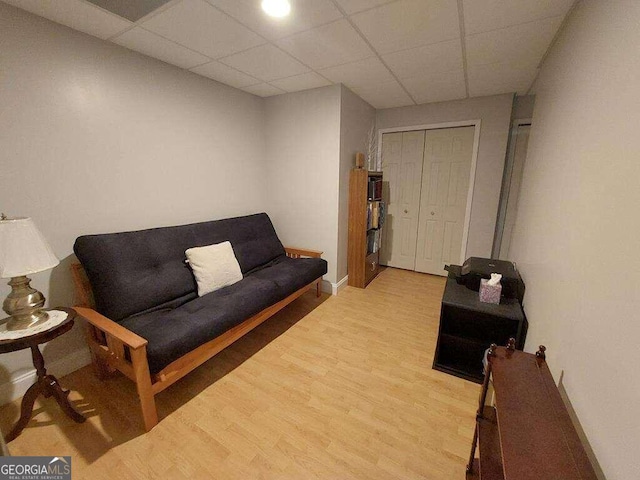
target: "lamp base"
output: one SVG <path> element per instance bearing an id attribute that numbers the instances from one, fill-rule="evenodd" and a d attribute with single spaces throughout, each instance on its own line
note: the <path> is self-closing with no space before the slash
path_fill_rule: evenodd
<path id="1" fill-rule="evenodd" d="M 48 320 L 49 316 L 47 312 L 41 310 L 32 314 L 15 316 L 8 317 L 0 321 L 1 324 L 7 321 L 6 329 L 10 331 L 22 330 L 30 328 L 42 323 Z"/>
<path id="2" fill-rule="evenodd" d="M 3 306 L 3 310 L 10 315 L 7 324 L 7 330 L 20 330 L 32 327 L 47 320 L 48 318 L 48 313 L 42 310 L 45 302 L 45 298 L 42 293 L 30 286 L 30 279 L 25 276 L 12 277 L 8 283 L 12 288 L 12 290 L 4 301 Z"/>

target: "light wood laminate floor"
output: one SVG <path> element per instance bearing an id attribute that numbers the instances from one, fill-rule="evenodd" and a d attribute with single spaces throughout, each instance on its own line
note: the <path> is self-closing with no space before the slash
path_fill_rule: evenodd
<path id="1" fill-rule="evenodd" d="M 388 268 L 364 290 L 348 287 L 335 297 L 324 295 L 319 300 L 310 292 L 157 397 L 160 422 L 149 434 L 144 432 L 134 384 L 120 375 L 101 382 L 94 377 L 90 365 L 61 379 L 62 386 L 72 389 L 71 400 L 89 419 L 78 425 L 62 413 L 50 398 L 36 404 L 35 417 L 21 435 L 8 446 L 13 455 L 72 455 L 73 479 L 213 478 L 218 479 L 462 479 L 472 437 L 479 386 L 431 369 L 445 278 Z M 5 433 L 17 418 L 19 401 L 0 408 L 0 425 Z"/>

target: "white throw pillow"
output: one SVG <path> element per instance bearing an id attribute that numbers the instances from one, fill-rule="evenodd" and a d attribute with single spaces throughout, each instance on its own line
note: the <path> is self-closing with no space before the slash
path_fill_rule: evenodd
<path id="1" fill-rule="evenodd" d="M 185 253 L 196 279 L 198 290 L 198 295 L 201 296 L 242 280 L 243 276 L 238 262 L 235 256 L 231 243 L 228 241 L 222 243 L 187 249 Z"/>

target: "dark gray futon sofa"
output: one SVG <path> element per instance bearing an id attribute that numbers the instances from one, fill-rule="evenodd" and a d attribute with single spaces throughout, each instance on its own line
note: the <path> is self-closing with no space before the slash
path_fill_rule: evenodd
<path id="1" fill-rule="evenodd" d="M 75 242 L 74 251 L 81 264 L 72 268 L 81 306 L 75 308 L 89 323 L 89 342 L 97 372 L 102 375 L 109 370 L 119 370 L 136 382 L 146 429 L 152 428 L 157 422 L 154 396 L 307 291 L 315 287 L 319 296 L 322 276 L 327 273 L 327 262 L 319 257 L 322 252 L 283 247 L 266 213 L 188 225 L 129 232 L 81 236 Z M 236 283 L 198 298 L 196 282 L 185 257 L 185 249 L 219 243 L 230 241 L 244 278 Z"/>

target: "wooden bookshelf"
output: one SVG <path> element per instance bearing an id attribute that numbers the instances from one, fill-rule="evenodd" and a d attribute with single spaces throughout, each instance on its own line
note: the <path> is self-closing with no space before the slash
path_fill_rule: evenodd
<path id="1" fill-rule="evenodd" d="M 378 207 L 381 200 L 381 183 L 378 191 L 371 191 L 370 182 L 382 182 L 382 172 L 374 172 L 358 168 L 351 170 L 349 189 L 348 267 L 348 285 L 363 288 L 375 278 L 379 272 L 379 250 L 381 231 L 381 227 L 378 223 L 369 221 L 371 215 L 368 211 Z M 378 239 L 375 248 L 371 248 L 373 237 Z"/>

